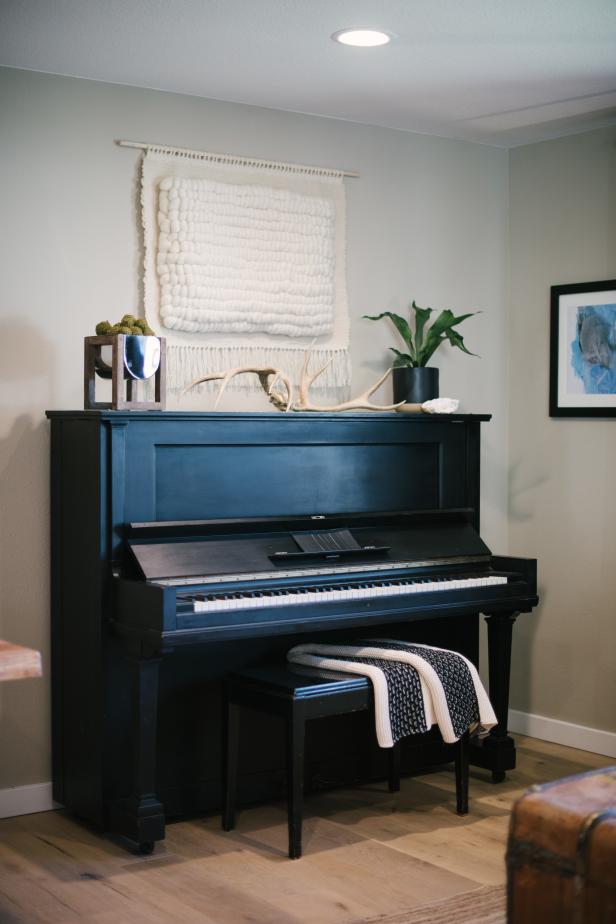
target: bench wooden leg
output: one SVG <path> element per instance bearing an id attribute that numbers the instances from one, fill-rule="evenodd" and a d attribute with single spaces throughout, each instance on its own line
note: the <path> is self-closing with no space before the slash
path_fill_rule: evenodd
<path id="1" fill-rule="evenodd" d="M 287 769 L 288 815 L 289 855 L 291 859 L 301 858 L 302 846 L 303 787 L 304 780 L 305 744 L 305 719 L 296 706 L 290 713 L 287 719 Z"/>
<path id="2" fill-rule="evenodd" d="M 397 742 L 390 750 L 388 757 L 389 765 L 389 771 L 388 788 L 390 793 L 400 792 L 400 775 L 401 757 L 400 742 Z"/>
<path id="3" fill-rule="evenodd" d="M 469 810 L 468 803 L 469 776 L 469 758 L 470 754 L 469 737 L 468 730 L 459 740 L 456 745 L 455 754 L 456 799 L 456 803 L 457 813 L 461 815 L 467 814 Z"/>
<path id="4" fill-rule="evenodd" d="M 223 807 L 222 826 L 225 831 L 233 830 L 235 826 L 235 813 L 237 793 L 238 758 L 240 708 L 237 704 L 227 701 L 225 708 L 224 734 L 225 738 L 223 745 L 224 764 L 223 771 Z"/>

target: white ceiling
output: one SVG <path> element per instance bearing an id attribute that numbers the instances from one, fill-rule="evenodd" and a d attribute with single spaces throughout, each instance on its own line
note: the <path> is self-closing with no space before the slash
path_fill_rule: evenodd
<path id="1" fill-rule="evenodd" d="M 551 138 L 616 122 L 616 0 L 305 0 L 0 0 L 0 64 L 10 66 L 318 115 L 505 146 Z M 396 33 L 397 39 L 390 45 L 372 49 L 349 48 L 330 41 L 331 33 L 349 26 L 370 26 Z"/>

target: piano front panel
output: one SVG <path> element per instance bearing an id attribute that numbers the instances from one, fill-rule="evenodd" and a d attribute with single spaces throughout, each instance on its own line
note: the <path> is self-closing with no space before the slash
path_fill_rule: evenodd
<path id="1" fill-rule="evenodd" d="M 111 486 L 119 499 L 115 505 L 122 523 L 139 521 L 298 515 L 320 513 L 447 509 L 479 505 L 476 484 L 479 420 L 409 420 L 401 415 L 283 414 L 243 415 L 210 414 L 170 416 L 163 428 L 156 420 L 133 419 L 110 426 L 117 471 L 123 455 L 123 474 Z"/>
<path id="2" fill-rule="evenodd" d="M 176 446 L 157 446 L 155 450 L 156 520 L 258 516 L 265 517 L 284 513 L 290 515 L 306 515 L 322 512 L 326 513 L 384 511 L 399 509 L 426 510 L 439 508 L 439 443 L 432 442 L 419 445 L 324 445 L 297 444 L 248 446 L 208 445 L 190 447 Z M 391 473 L 401 469 L 416 472 L 418 477 L 411 480 L 392 478 Z"/>

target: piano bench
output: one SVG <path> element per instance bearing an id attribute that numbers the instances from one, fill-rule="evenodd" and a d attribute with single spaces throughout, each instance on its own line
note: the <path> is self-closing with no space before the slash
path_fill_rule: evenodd
<path id="1" fill-rule="evenodd" d="M 240 709 L 244 707 L 281 716 L 286 724 L 286 767 L 287 781 L 289 858 L 301 858 L 305 725 L 307 720 L 373 709 L 372 685 L 368 677 L 292 665 L 276 665 L 251 668 L 229 675 L 225 685 L 225 732 L 223 780 L 223 805 L 222 826 L 225 831 L 234 830 L 237 786 Z M 455 762 L 457 813 L 468 813 L 469 737 L 467 732 L 456 745 Z M 400 743 L 389 749 L 388 787 L 391 793 L 400 790 Z"/>

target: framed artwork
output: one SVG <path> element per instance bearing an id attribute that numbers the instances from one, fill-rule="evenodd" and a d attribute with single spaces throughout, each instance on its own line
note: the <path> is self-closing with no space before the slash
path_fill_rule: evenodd
<path id="1" fill-rule="evenodd" d="M 616 279 L 601 282 L 579 283 L 551 287 L 550 378 L 550 417 L 616 417 Z"/>

